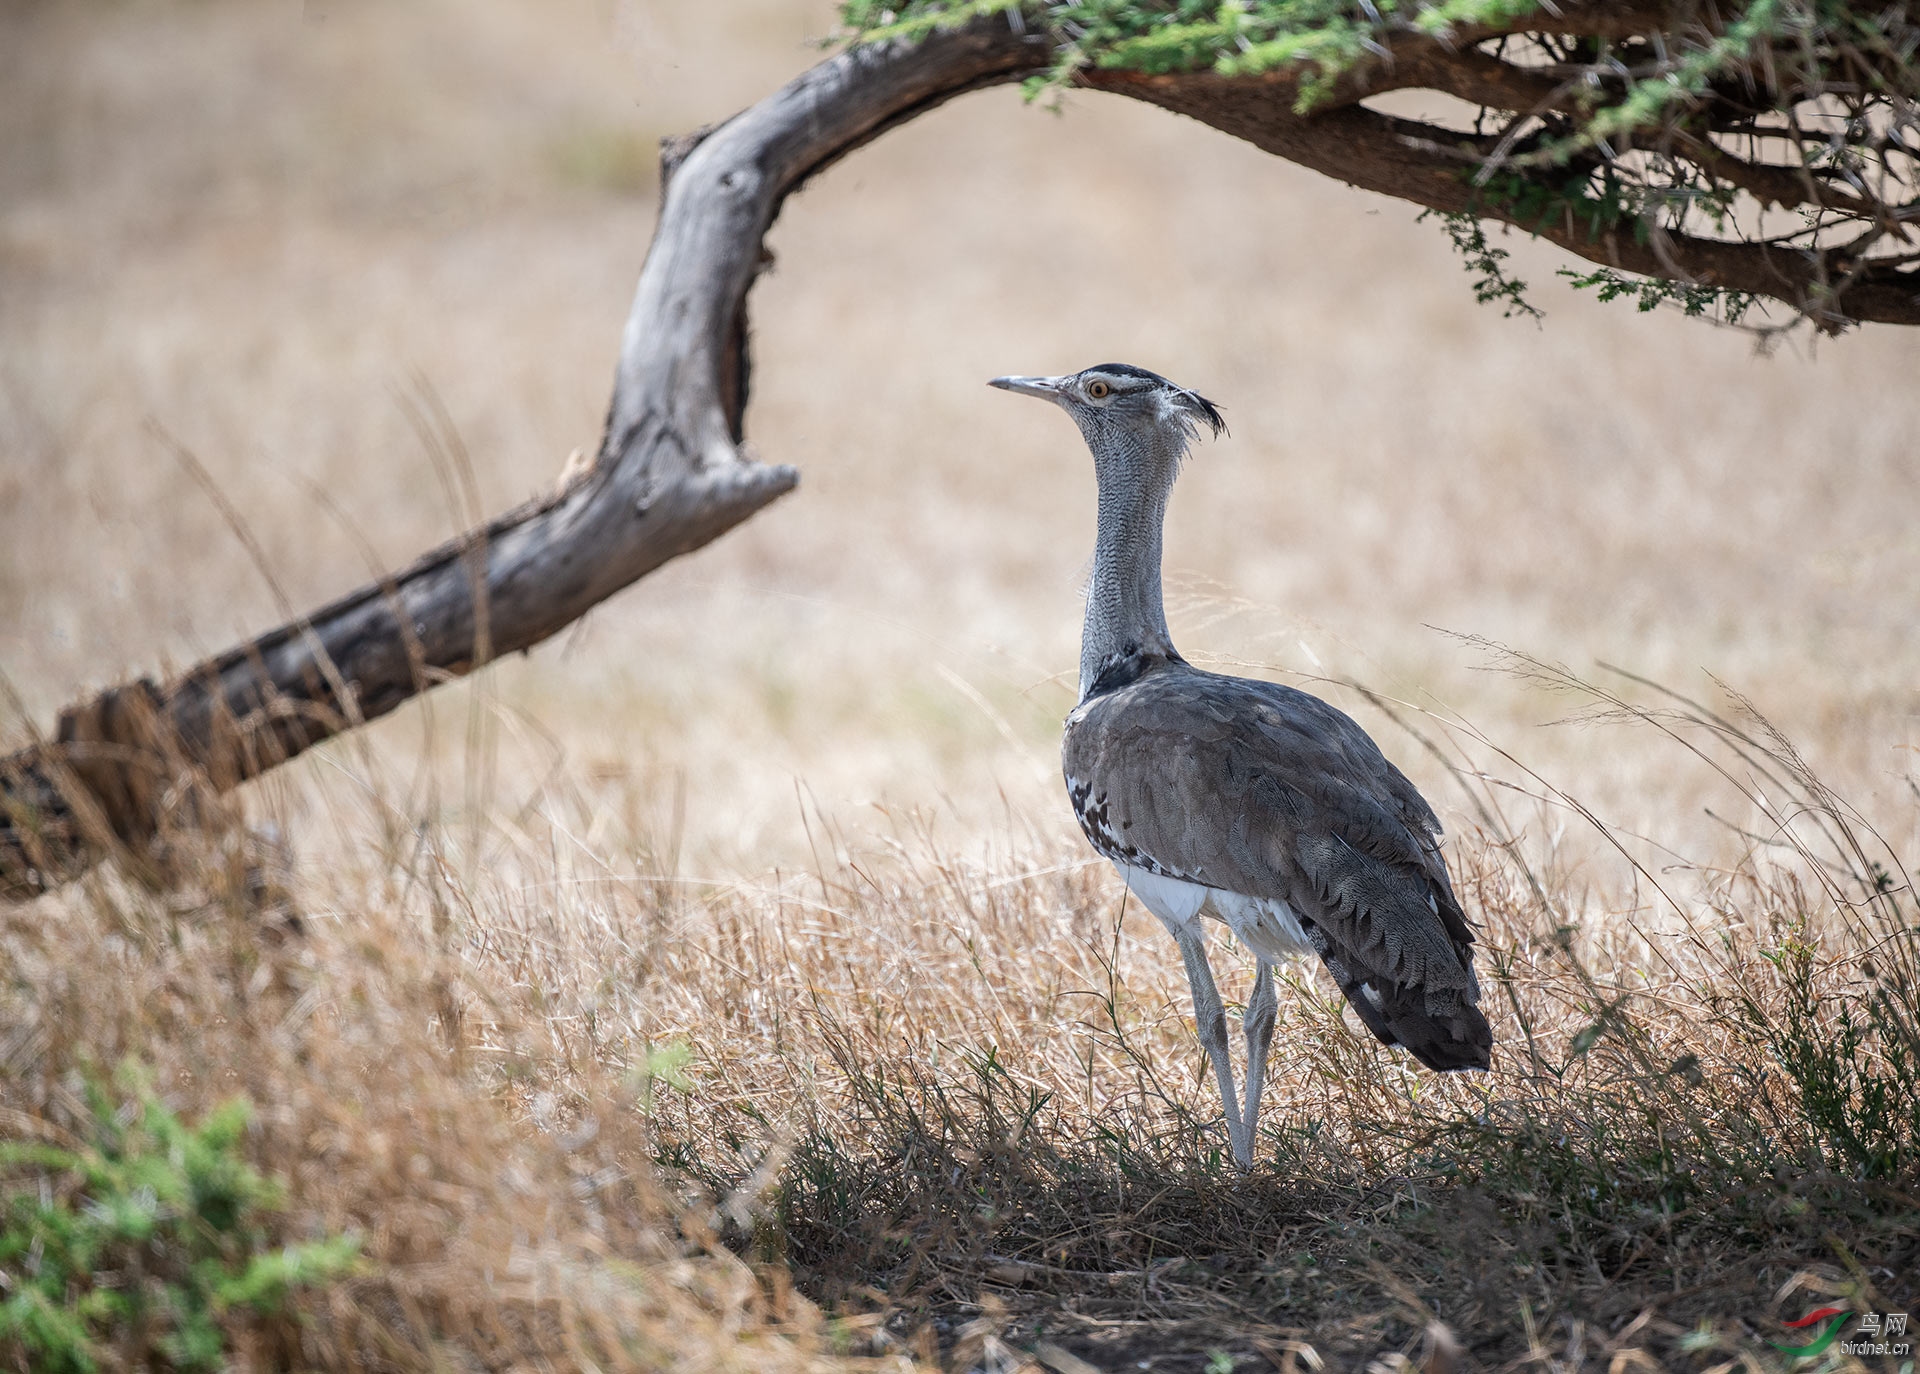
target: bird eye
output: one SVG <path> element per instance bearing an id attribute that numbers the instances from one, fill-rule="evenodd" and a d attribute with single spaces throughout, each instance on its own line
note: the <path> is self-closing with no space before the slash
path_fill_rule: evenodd
<path id="1" fill-rule="evenodd" d="M 1087 395 L 1094 400 L 1104 399 L 1110 395 L 1112 390 L 1111 386 L 1105 381 L 1096 379 L 1087 385 Z"/>

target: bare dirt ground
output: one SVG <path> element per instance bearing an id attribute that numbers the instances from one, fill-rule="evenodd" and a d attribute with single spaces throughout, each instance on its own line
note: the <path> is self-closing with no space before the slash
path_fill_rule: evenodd
<path id="1" fill-rule="evenodd" d="M 1183 1076 L 1193 1056 L 1177 959 L 1133 916 L 1115 933 L 1119 886 L 1088 864 L 1057 791 L 1057 724 L 1071 703 L 1080 581 L 1093 539 L 1091 467 L 1062 417 L 987 390 L 987 377 L 1124 360 L 1161 370 L 1224 404 L 1233 435 L 1199 452 L 1175 497 L 1167 541 L 1172 631 L 1191 659 L 1316 684 L 1362 716 L 1460 835 L 1476 833 L 1467 797 L 1428 752 L 1338 682 L 1348 679 L 1432 715 L 1414 719 L 1502 777 L 1518 777 L 1459 721 L 1583 801 L 1649 864 L 1731 864 L 1758 812 L 1645 728 L 1555 722 L 1580 705 L 1500 671 L 1483 638 L 1600 678 L 1607 662 L 1703 697 L 1733 686 L 1793 739 L 1815 770 L 1902 844 L 1910 836 L 1920 684 L 1920 336 L 1884 327 L 1758 354 L 1749 336 L 1571 293 L 1551 252 L 1506 241 L 1546 323 L 1481 308 L 1438 226 L 1160 112 L 1076 94 L 1054 113 L 1003 89 L 966 97 L 836 166 L 792 201 L 770 239 L 779 265 L 755 290 L 750 441 L 804 474 L 797 494 L 600 608 L 575 632 L 300 762 L 246 798 L 287 832 L 308 912 L 339 924 L 462 891 L 473 984 L 533 990 L 577 1019 L 551 1030 L 549 1069 L 678 1038 L 733 1129 L 846 1072 L 799 1006 L 923 1063 L 966 1043 L 1033 1044 L 1032 1082 L 1071 1079 L 1076 997 L 1112 977 L 1143 1006 L 1139 1044 Z M 598 432 L 622 321 L 652 225 L 656 140 L 724 117 L 815 60 L 833 8 L 818 2 L 147 0 L 124 4 L 15 3 L 0 11 L 0 609 L 8 739 L 100 684 L 196 659 L 397 564 L 470 521 L 408 419 L 409 397 L 443 402 L 489 511 L 543 489 Z M 1647 894 L 1574 815 L 1516 797 L 1510 819 L 1583 910 L 1628 911 Z M 1521 1299 L 1497 1282 L 1451 1314 L 1510 1358 Z M 169 442 L 189 450 L 267 554 L 259 568 Z M 1277 1090 L 1301 1114 L 1329 1108 L 1303 1070 Z M 1088 1102 L 1096 1072 L 1134 1072 L 1111 1046 L 1085 1059 Z M 424 835 L 446 837 L 437 878 L 419 880 Z M 1303 1045 L 1339 1018 L 1301 1002 Z M 1384 1349 L 1379 1323 L 1338 1348 Z M 861 922 L 905 921 L 899 945 Z M 1197 1079 L 1171 1091 L 1203 1112 Z M 710 1152 L 688 1176 L 725 1176 Z"/>

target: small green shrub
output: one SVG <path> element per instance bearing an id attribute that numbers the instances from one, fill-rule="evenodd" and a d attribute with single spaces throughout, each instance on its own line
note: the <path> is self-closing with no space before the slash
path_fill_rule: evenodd
<path id="1" fill-rule="evenodd" d="M 1911 1176 L 1920 1165 L 1920 1008 L 1904 970 L 1882 971 L 1868 958 L 1866 979 L 1854 986 L 1832 986 L 1823 977 L 1817 948 L 1804 938 L 1791 938 L 1764 956 L 1777 969 L 1783 995 L 1773 1011 L 1748 999 L 1740 1011 L 1770 1046 L 1777 1063 L 1797 1088 L 1808 1129 L 1815 1135 L 1824 1164 L 1858 1178 L 1893 1181 Z"/>
<path id="2" fill-rule="evenodd" d="M 269 1223 L 279 1207 L 278 1189 L 247 1165 L 240 1147 L 250 1108 L 241 1098 L 228 1102 L 195 1127 L 183 1122 L 133 1070 L 119 1074 L 119 1100 L 102 1085 L 89 1085 L 89 1138 L 69 1148 L 16 1140 L 0 1142 L 0 1362 L 49 1374 L 88 1374 L 104 1365 L 200 1371 L 223 1368 L 227 1339 L 220 1319 L 237 1308 L 268 1316 L 281 1310 L 289 1290 L 326 1281 L 353 1268 L 360 1244 L 352 1235 L 275 1248 Z"/>

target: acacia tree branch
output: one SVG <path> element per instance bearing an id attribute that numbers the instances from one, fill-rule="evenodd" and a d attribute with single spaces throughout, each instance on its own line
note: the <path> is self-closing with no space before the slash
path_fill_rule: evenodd
<path id="1" fill-rule="evenodd" d="M 1745 191 L 1763 205 L 1790 207 L 1801 205 L 1834 207 L 1853 217 L 1872 217 L 1881 209 L 1830 180 L 1816 180 L 1809 169 L 1753 162 L 1727 151 L 1706 138 L 1680 132 L 1675 139 L 1687 158 L 1709 174 Z"/>
<path id="2" fill-rule="evenodd" d="M 1444 213 L 1467 213 L 1524 229 L 1590 262 L 1645 276 L 1694 283 L 1771 298 L 1820 319 L 1834 317 L 1840 305 L 1830 299 L 1826 282 L 1844 270 L 1856 272 L 1844 294 L 1844 319 L 1920 325 L 1920 278 L 1908 269 L 1840 260 L 1833 256 L 1673 233 L 1666 236 L 1663 252 L 1633 235 L 1633 224 L 1596 227 L 1578 222 L 1570 208 L 1554 219 L 1536 220 L 1474 186 L 1470 172 L 1492 149 L 1492 141 L 1420 121 L 1385 116 L 1358 103 L 1300 115 L 1275 82 L 1268 82 L 1260 100 L 1247 100 L 1237 81 L 1208 72 L 1170 75 L 1100 70 L 1080 74 L 1081 85 L 1122 94 L 1192 117 L 1276 155 L 1361 188 L 1407 200 Z"/>
<path id="3" fill-rule="evenodd" d="M 193 820 L 207 799 L 488 660 L 538 643 L 664 562 L 705 544 L 795 486 L 794 469 L 755 463 L 740 451 L 749 380 L 745 309 L 749 288 L 766 260 L 763 239 L 786 196 L 811 175 L 890 128 L 971 89 L 1016 80 L 1051 64 L 1051 42 L 988 19 L 923 39 L 853 48 L 828 59 L 721 126 L 671 143 L 663 156 L 662 212 L 626 324 L 604 436 L 594 464 L 552 499 L 515 509 L 386 577 L 160 684 L 143 679 L 63 712 L 55 736 L 0 761 L 0 896 L 43 891 L 116 848 L 138 856 L 173 815 Z M 1920 276 L 1912 266 L 1758 243 L 1735 243 L 1581 222 L 1570 199 L 1539 223 L 1474 186 L 1473 173 L 1495 141 L 1372 111 L 1368 96 L 1418 86 L 1522 115 L 1559 109 L 1568 93 L 1557 77 L 1475 49 L 1492 30 L 1445 35 L 1397 34 L 1379 53 L 1340 76 L 1313 112 L 1297 112 L 1302 77 L 1293 70 L 1240 78 L 1085 70 L 1075 81 L 1182 113 L 1345 182 L 1439 210 L 1516 224 L 1587 260 L 1635 273 L 1765 295 L 1821 319 L 1920 324 Z M 1648 31 L 1651 15 L 1629 3 L 1569 0 L 1527 24 L 1527 33 L 1624 37 Z M 1807 204 L 1813 181 L 1723 163 L 1717 170 L 1784 204 Z"/>

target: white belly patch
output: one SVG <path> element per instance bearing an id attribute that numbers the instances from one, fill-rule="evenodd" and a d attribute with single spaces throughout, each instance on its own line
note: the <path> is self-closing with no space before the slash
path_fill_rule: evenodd
<path id="1" fill-rule="evenodd" d="M 1157 916 L 1165 922 L 1181 926 L 1191 923 L 1205 904 L 1211 890 L 1203 885 L 1169 875 L 1157 874 L 1136 866 L 1114 861 L 1115 866 L 1134 895 Z"/>
<path id="2" fill-rule="evenodd" d="M 1166 924 L 1185 927 L 1204 911 L 1225 922 L 1240 940 L 1264 962 L 1277 963 L 1299 954 L 1312 952 L 1313 948 L 1291 907 L 1285 901 L 1230 892 L 1168 875 L 1159 874 L 1115 861 L 1115 866 L 1134 895 Z"/>

